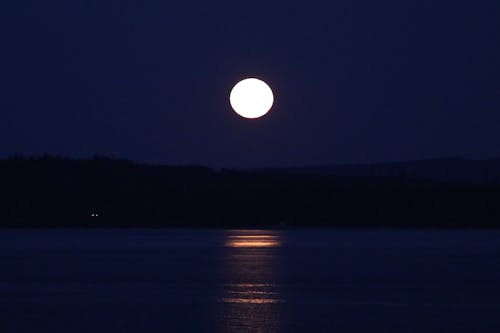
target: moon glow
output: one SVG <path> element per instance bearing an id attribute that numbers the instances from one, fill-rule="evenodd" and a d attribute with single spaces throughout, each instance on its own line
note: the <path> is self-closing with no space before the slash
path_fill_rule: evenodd
<path id="1" fill-rule="evenodd" d="M 239 115 L 245 118 L 252 119 L 261 117 L 269 112 L 274 102 L 274 97 L 271 88 L 264 81 L 254 78 L 247 78 L 237 83 L 232 89 L 230 95 L 230 103 L 234 111 Z"/>

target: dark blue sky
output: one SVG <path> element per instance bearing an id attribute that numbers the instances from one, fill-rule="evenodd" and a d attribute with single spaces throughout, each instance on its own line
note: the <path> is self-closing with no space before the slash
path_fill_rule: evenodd
<path id="1" fill-rule="evenodd" d="M 500 156 L 500 1 L 387 0 L 293 1 L 107 1 L 28 1 L 5 1 L 0 7 L 1 66 L 0 157 L 16 154 L 50 154 L 79 157 L 101 154 L 151 163 L 198 164 L 227 167 L 296 165 L 386 161 L 455 156 L 483 158 Z M 228 102 L 229 90 L 238 80 L 250 76 L 265 79 L 275 91 L 276 104 L 270 114 L 257 121 L 244 120 L 232 112 Z"/>

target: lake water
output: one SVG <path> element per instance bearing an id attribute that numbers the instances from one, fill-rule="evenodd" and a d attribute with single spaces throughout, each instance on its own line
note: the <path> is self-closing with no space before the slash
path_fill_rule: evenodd
<path id="1" fill-rule="evenodd" d="M 0 332 L 326 332 L 500 332 L 500 231 L 418 231 L 246 230 L 2 230 L 0 236 Z"/>

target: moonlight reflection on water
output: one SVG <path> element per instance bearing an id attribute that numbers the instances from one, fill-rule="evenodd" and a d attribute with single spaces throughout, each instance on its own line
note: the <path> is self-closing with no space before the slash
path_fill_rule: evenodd
<path id="1" fill-rule="evenodd" d="M 281 245 L 280 240 L 278 235 L 268 234 L 264 234 L 264 232 L 261 234 L 257 234 L 243 235 L 239 234 L 235 235 L 228 235 L 228 238 L 226 242 L 226 247 L 239 248 L 252 248 L 256 247 L 271 248 L 279 247 Z M 249 232 L 247 231 L 239 231 L 242 232 Z"/>
<path id="2" fill-rule="evenodd" d="M 282 268 L 280 257 L 280 248 L 282 244 L 282 240 L 279 234 L 273 231 L 263 230 L 237 230 L 228 232 L 225 239 L 226 256 L 224 261 L 226 265 L 224 269 L 226 273 L 224 287 L 220 301 L 222 305 L 222 329 L 227 332 L 246 331 L 262 332 L 267 331 L 279 331 L 282 324 L 282 312 L 281 306 L 283 302 L 279 285 Z"/>

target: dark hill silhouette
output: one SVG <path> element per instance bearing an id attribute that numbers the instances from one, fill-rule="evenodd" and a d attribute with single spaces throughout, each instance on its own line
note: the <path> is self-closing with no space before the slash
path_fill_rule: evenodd
<path id="1" fill-rule="evenodd" d="M 345 176 L 358 177 L 401 177 L 418 180 L 427 180 L 458 183 L 479 184 L 500 184 L 500 159 L 480 160 L 472 160 L 456 158 L 446 158 L 399 162 L 352 165 L 315 166 L 280 168 L 255 169 L 252 171 L 269 172 L 284 172 L 294 174 L 315 174 Z"/>
<path id="2" fill-rule="evenodd" d="M 83 160 L 56 158 L 46 156 L 39 158 L 15 157 L 0 161 L 0 226 L 7 227 L 274 227 L 278 226 L 297 227 L 341 227 L 348 228 L 369 227 L 426 228 L 430 227 L 451 228 L 500 227 L 500 186 L 495 175 L 498 170 L 491 166 L 491 173 L 473 176 L 475 180 L 484 177 L 482 182 L 471 182 L 468 177 L 463 183 L 442 181 L 457 179 L 455 175 L 446 179 L 438 177 L 439 182 L 413 179 L 410 173 L 380 167 L 379 171 L 372 170 L 367 176 L 365 166 L 335 169 L 295 169 L 258 171 L 216 170 L 195 166 L 152 166 L 101 157 Z M 436 163 L 453 169 L 453 159 Z M 429 167 L 427 175 L 438 175 Z M 411 170 L 410 164 L 404 165 L 404 170 Z M 422 161 L 427 166 L 436 162 Z M 484 172 L 470 167 L 471 172 Z M 499 161 L 483 161 L 495 165 Z"/>

